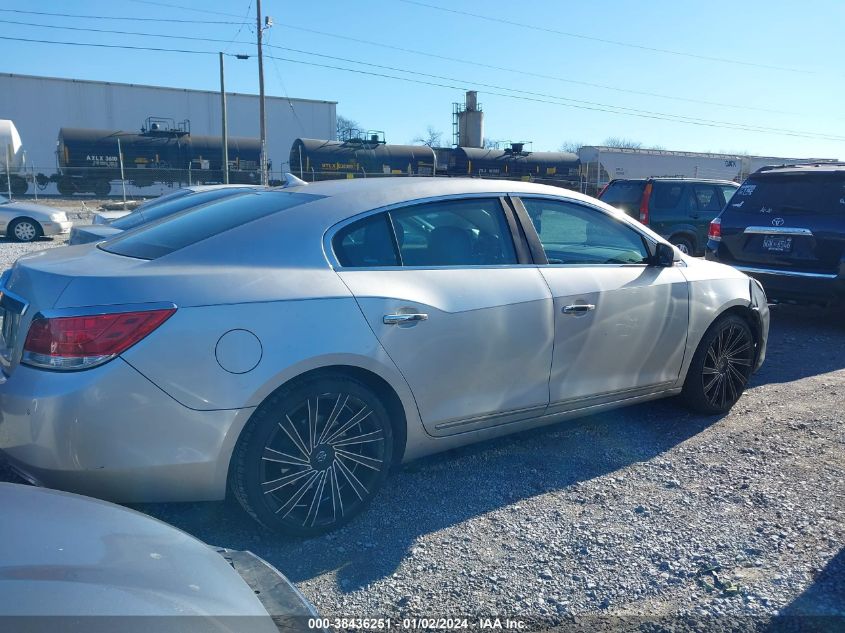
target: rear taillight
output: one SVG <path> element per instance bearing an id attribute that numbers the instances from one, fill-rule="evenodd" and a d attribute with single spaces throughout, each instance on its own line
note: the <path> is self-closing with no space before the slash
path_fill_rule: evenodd
<path id="1" fill-rule="evenodd" d="M 651 182 L 647 182 L 645 186 L 641 200 L 639 211 L 639 221 L 644 224 L 647 225 L 649 221 L 649 204 L 653 186 Z"/>
<path id="2" fill-rule="evenodd" d="M 141 340 L 157 328 L 175 312 L 175 308 L 160 309 L 50 318 L 38 316 L 32 321 L 24 344 L 22 362 L 33 366 L 63 370 L 86 369 L 107 362 Z"/>
<path id="3" fill-rule="evenodd" d="M 597 196 L 598 199 L 601 199 L 603 195 L 608 188 L 610 183 L 608 183 L 604 185 L 600 191 Z"/>
<path id="4" fill-rule="evenodd" d="M 721 240 L 721 217 L 717 217 L 713 220 L 712 220 L 709 226 L 708 237 L 709 240 L 717 241 Z"/>

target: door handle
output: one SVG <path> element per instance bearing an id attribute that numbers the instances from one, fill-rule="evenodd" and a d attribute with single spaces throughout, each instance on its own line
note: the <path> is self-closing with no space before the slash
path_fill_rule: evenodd
<path id="1" fill-rule="evenodd" d="M 391 325 L 414 322 L 423 321 L 428 320 L 428 314 L 422 313 L 408 313 L 404 314 L 389 314 L 383 316 L 383 324 Z"/>
<path id="2" fill-rule="evenodd" d="M 582 314 L 594 310 L 596 306 L 593 304 L 575 304 L 571 305 L 565 306 L 561 309 L 564 314 Z"/>

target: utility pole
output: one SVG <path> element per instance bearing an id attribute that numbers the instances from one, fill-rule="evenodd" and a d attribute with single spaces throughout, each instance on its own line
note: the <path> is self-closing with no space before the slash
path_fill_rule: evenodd
<path id="1" fill-rule="evenodd" d="M 259 106 L 260 128 L 260 165 L 262 185 L 267 186 L 268 183 L 266 148 L 266 124 L 263 63 L 262 40 L 263 30 L 261 6 L 261 0 L 256 0 L 257 16 L 257 48 L 259 80 Z"/>
<path id="2" fill-rule="evenodd" d="M 229 184 L 228 137 L 227 108 L 226 99 L 224 73 L 224 61 L 223 52 L 219 52 L 220 76 L 221 111 L 222 121 L 222 164 L 223 184 Z"/>

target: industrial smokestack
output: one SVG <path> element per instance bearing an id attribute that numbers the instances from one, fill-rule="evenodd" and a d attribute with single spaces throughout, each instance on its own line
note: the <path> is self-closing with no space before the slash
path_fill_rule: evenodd
<path id="1" fill-rule="evenodd" d="M 464 147 L 481 148 L 483 145 L 483 113 L 480 106 L 477 101 L 477 91 L 468 91 L 466 94 L 466 101 L 463 109 L 457 112 L 459 137 L 458 141 L 458 145 Z"/>

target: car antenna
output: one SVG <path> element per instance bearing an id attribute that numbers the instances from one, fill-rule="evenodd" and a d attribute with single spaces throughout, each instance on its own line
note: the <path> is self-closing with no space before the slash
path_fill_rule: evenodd
<path id="1" fill-rule="evenodd" d="M 296 186 L 303 186 L 308 184 L 307 182 L 295 176 L 291 173 L 285 172 L 283 176 L 283 188 L 291 187 Z"/>

